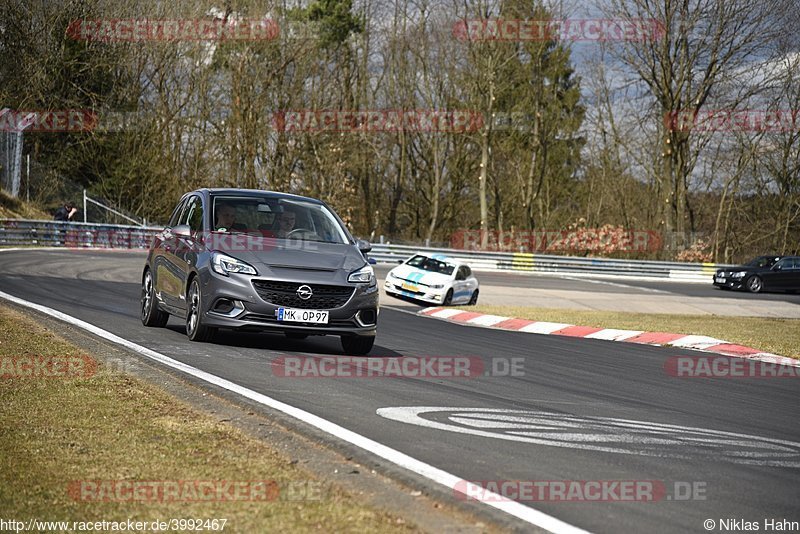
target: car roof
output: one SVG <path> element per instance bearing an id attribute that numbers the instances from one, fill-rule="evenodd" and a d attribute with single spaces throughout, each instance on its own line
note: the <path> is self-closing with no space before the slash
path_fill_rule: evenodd
<path id="1" fill-rule="evenodd" d="M 461 260 L 447 256 L 443 254 L 431 254 L 422 252 L 418 252 L 413 255 L 416 256 L 418 255 L 433 259 L 456 266 L 461 266 L 468 265 L 467 263 Z"/>
<path id="2" fill-rule="evenodd" d="M 318 199 L 282 192 L 266 190 L 231 188 L 203 188 L 193 191 L 210 195 L 226 195 L 252 197 L 262 197 L 266 194 L 274 198 L 300 200 L 317 203 L 323 203 Z"/>

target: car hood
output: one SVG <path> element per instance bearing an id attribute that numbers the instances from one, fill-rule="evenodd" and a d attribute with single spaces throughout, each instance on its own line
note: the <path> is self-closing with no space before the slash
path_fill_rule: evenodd
<path id="1" fill-rule="evenodd" d="M 218 239 L 208 246 L 209 250 L 219 251 L 251 264 L 261 273 L 272 271 L 276 273 L 283 270 L 294 271 L 299 270 L 313 272 L 353 272 L 367 263 L 363 256 L 356 246 L 349 244 L 338 244 L 268 238 L 240 234 L 238 239 L 223 240 Z"/>
<path id="2" fill-rule="evenodd" d="M 754 272 L 768 271 L 772 269 L 769 267 L 760 267 L 744 265 L 736 265 L 738 266 L 731 267 L 723 270 L 734 272 L 739 272 L 743 271 Z"/>
<path id="3" fill-rule="evenodd" d="M 426 285 L 439 284 L 444 284 L 451 281 L 451 276 L 440 273 L 436 273 L 416 268 L 403 263 L 389 271 L 396 276 L 410 281 L 414 283 L 421 283 Z"/>

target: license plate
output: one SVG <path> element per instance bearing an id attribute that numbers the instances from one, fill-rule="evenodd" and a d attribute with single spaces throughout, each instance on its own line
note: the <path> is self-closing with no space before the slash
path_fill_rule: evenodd
<path id="1" fill-rule="evenodd" d="M 715 277 L 715 279 L 714 279 L 716 283 L 725 283 L 726 281 L 726 279 L 722 277 Z"/>
<path id="2" fill-rule="evenodd" d="M 281 307 L 276 311 L 277 321 L 310 323 L 319 324 L 327 324 L 329 319 L 329 312 L 324 310 L 317 310 L 299 309 L 285 308 Z"/>
<path id="3" fill-rule="evenodd" d="M 419 286 L 409 283 L 405 282 L 403 283 L 402 284 L 402 288 L 409 291 L 413 291 L 415 292 L 419 291 Z"/>

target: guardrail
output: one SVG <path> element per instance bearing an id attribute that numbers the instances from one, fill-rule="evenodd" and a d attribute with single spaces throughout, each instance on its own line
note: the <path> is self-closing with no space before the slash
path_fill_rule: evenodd
<path id="1" fill-rule="evenodd" d="M 162 228 L 150 227 L 38 220 L 0 219 L 0 246 L 41 246 L 85 248 L 147 249 L 154 234 Z"/>
<path id="2" fill-rule="evenodd" d="M 692 263 L 574 257 L 527 253 L 484 252 L 399 245 L 373 244 L 369 256 L 379 263 L 395 264 L 417 252 L 429 254 L 439 254 L 465 261 L 476 271 L 546 272 L 579 275 L 589 277 L 630 277 L 693 282 L 709 282 L 715 270 L 729 265 L 708 263 Z M 46 246 L 84 248 L 102 248 L 147 249 L 154 234 L 163 228 L 87 223 L 10 219 L 0 219 L 0 246 Z"/>
<path id="3" fill-rule="evenodd" d="M 370 256 L 380 263 L 395 263 L 408 257 L 416 252 L 431 254 L 440 254 L 467 262 L 474 270 L 530 272 L 546 272 L 601 277 L 631 277 L 686 281 L 709 282 L 716 269 L 729 266 L 725 264 L 669 262 L 660 261 L 573 257 L 526 253 L 486 252 L 393 245 L 374 244 Z"/>

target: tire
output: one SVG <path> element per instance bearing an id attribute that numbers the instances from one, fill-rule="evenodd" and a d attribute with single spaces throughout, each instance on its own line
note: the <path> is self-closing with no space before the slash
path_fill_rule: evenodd
<path id="1" fill-rule="evenodd" d="M 202 308 L 202 294 L 198 280 L 195 278 L 191 281 L 187 297 L 186 333 L 191 341 L 200 342 L 210 341 L 216 332 L 216 328 L 211 328 L 204 324 L 201 312 Z"/>
<path id="2" fill-rule="evenodd" d="M 444 306 L 450 306 L 452 303 L 453 294 L 453 290 L 449 289 L 444 298 L 442 304 Z"/>
<path id="3" fill-rule="evenodd" d="M 473 306 L 477 304 L 479 294 L 479 290 L 477 288 L 472 294 L 468 304 L 469 305 Z"/>
<path id="4" fill-rule="evenodd" d="M 752 293 L 760 293 L 763 289 L 763 282 L 759 276 L 754 275 L 746 280 L 745 285 L 748 291 Z"/>
<path id="5" fill-rule="evenodd" d="M 375 337 L 373 336 L 341 336 L 341 344 L 344 351 L 347 355 L 366 355 L 373 348 Z"/>
<path id="6" fill-rule="evenodd" d="M 309 334 L 299 333 L 289 332 L 285 332 L 285 337 L 289 339 L 296 340 L 303 340 L 307 338 Z"/>
<path id="7" fill-rule="evenodd" d="M 152 274 L 149 268 L 145 273 L 142 284 L 141 305 L 140 317 L 143 324 L 148 327 L 165 327 L 169 318 L 169 314 L 159 309 L 155 294 Z"/>

